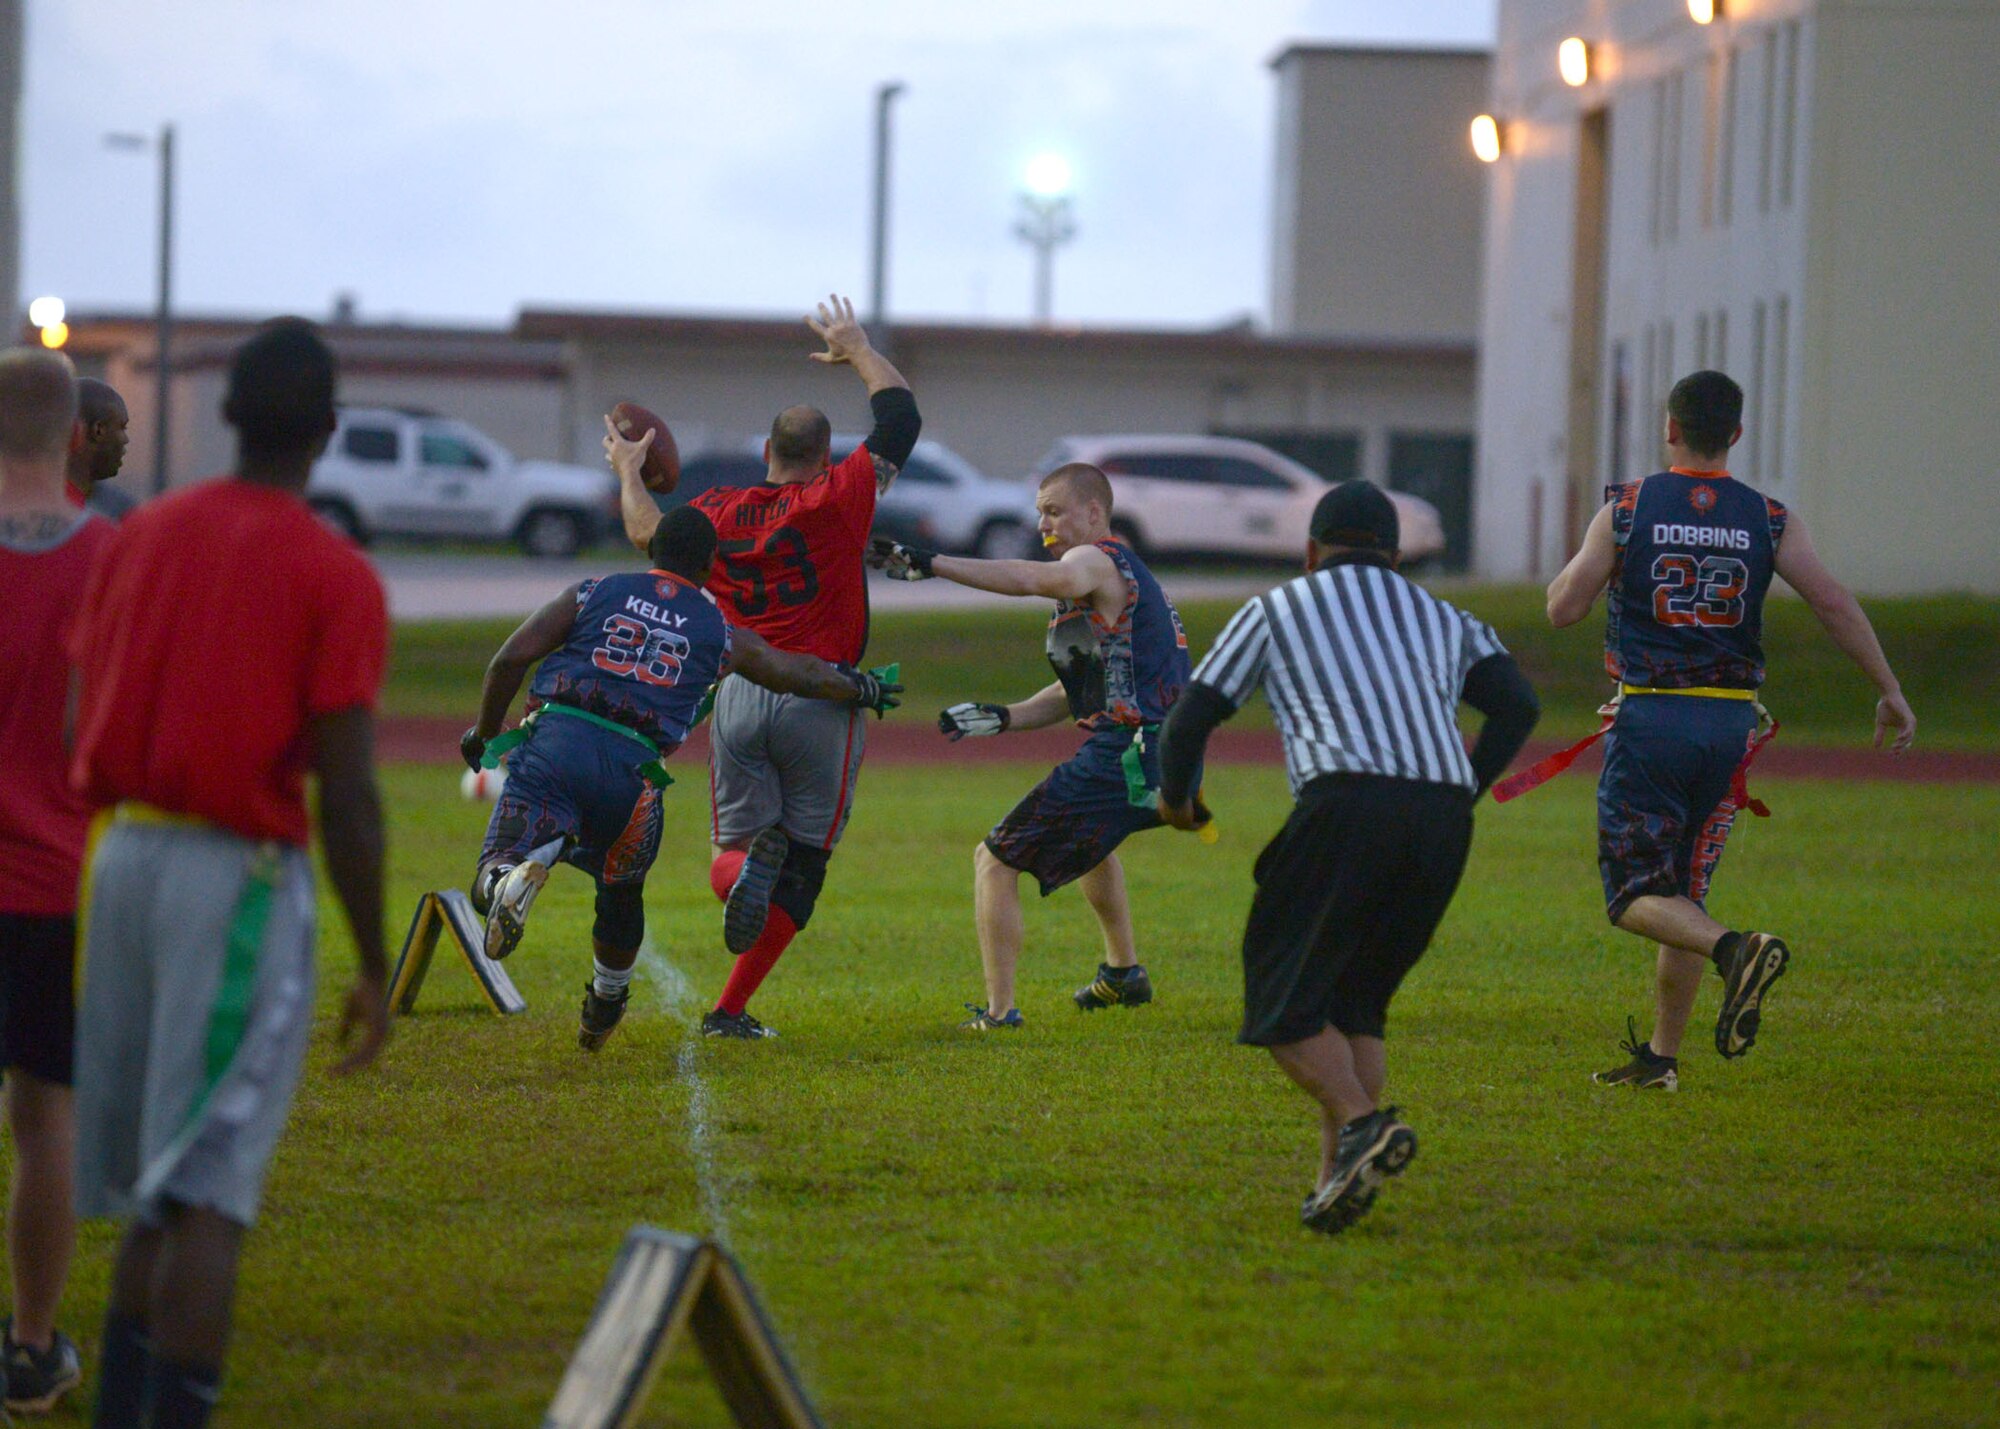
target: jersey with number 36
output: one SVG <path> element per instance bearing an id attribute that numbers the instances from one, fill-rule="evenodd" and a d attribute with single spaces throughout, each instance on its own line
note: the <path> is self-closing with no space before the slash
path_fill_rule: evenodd
<path id="1" fill-rule="evenodd" d="M 685 740 L 704 694 L 728 669 L 732 650 L 729 624 L 712 599 L 699 587 L 666 571 L 655 570 L 606 577 L 579 585 L 575 620 L 566 644 L 543 660 L 531 685 L 531 702 L 557 702 L 605 718 L 647 737 L 668 753 Z"/>
<path id="2" fill-rule="evenodd" d="M 1674 468 L 1611 491 L 1616 560 L 1608 591 L 1606 662 L 1612 677 L 1634 687 L 1757 689 L 1765 678 L 1760 616 L 1787 518 L 1786 507 L 1731 478 L 1727 472 Z"/>
<path id="3" fill-rule="evenodd" d="M 877 482 L 874 453 L 865 445 L 808 483 L 709 489 L 689 503 L 710 517 L 719 538 L 715 565 L 707 585 L 732 621 L 750 628 L 779 650 L 811 654 L 831 662 L 859 663 L 867 641 L 868 605 L 863 557 L 875 513 Z"/>

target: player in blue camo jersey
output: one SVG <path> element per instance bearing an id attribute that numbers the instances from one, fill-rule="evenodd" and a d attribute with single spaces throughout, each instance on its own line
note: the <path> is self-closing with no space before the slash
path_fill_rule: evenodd
<path id="1" fill-rule="evenodd" d="M 916 580 L 935 575 L 979 590 L 1054 598 L 1046 649 L 1058 681 L 1012 705 L 960 703 L 940 714 L 940 730 L 954 740 L 1073 721 L 1087 736 L 1080 750 L 1028 793 L 975 850 L 975 911 L 987 992 L 984 1006 L 967 1005 L 966 1031 L 1019 1028 L 1014 976 L 1022 935 L 1018 882 L 1022 872 L 1034 875 L 1044 896 L 1077 880 L 1100 926 L 1106 954 L 1093 981 L 1072 996 L 1081 1011 L 1145 1004 L 1154 991 L 1137 955 L 1118 846 L 1134 832 L 1162 826 L 1157 806 L 1159 726 L 1190 676 L 1189 653 L 1180 618 L 1151 573 L 1128 546 L 1110 535 L 1113 491 L 1097 467 L 1072 462 L 1043 477 L 1037 497 L 1039 530 L 1055 561 L 985 560 L 944 556 L 889 541 L 876 541 L 869 562 L 897 579 Z"/>
<path id="2" fill-rule="evenodd" d="M 523 739 L 510 743 L 509 774 L 491 817 L 472 890 L 473 903 L 487 916 L 486 952 L 504 958 L 519 943 L 531 905 L 558 860 L 591 874 L 597 883 L 593 980 L 586 986 L 578 1041 L 588 1051 L 601 1047 L 621 1018 L 644 929 L 643 882 L 659 848 L 664 762 L 696 724 L 704 696 L 728 672 L 777 691 L 886 710 L 902 686 L 807 655 L 778 652 L 748 629 L 731 626 L 702 587 L 715 556 L 716 533 L 707 515 L 685 506 L 662 519 L 648 543 L 654 570 L 580 582 L 531 615 L 498 650 L 485 675 L 479 721 L 461 739 L 461 754 L 477 770 L 529 668 L 540 662 L 530 692 L 531 719 Z"/>
<path id="3" fill-rule="evenodd" d="M 1765 678 L 1760 621 L 1766 591 L 1775 573 L 1802 596 L 1835 642 L 1876 685 L 1875 742 L 1902 752 L 1914 737 L 1915 719 L 1867 618 L 1849 591 L 1824 568 L 1798 519 L 1780 504 L 1732 479 L 1723 462 L 1741 434 L 1742 390 L 1721 372 L 1700 371 L 1677 382 L 1666 403 L 1669 470 L 1617 488 L 1588 528 L 1581 549 L 1548 589 L 1548 618 L 1558 627 L 1578 623 L 1608 585 L 1606 663 L 1620 690 L 1599 785 L 1599 860 L 1609 918 L 1616 926 L 1657 942 L 1655 1025 L 1644 1043 L 1628 1022 L 1627 1063 L 1595 1076 L 1599 1083 L 1676 1090 L 1677 1054 L 1708 961 L 1726 986 L 1714 1042 L 1725 1059 L 1750 1051 L 1758 1029 L 1762 998 L 1786 967 L 1791 950 L 1772 934 L 1731 931 L 1706 913 L 1706 890 L 1743 796 L 1738 777 L 1761 719 L 1757 693 Z"/>

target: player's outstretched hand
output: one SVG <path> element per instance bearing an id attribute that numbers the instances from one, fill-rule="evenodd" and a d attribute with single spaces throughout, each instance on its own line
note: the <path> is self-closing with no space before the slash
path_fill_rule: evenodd
<path id="1" fill-rule="evenodd" d="M 470 769 L 476 772 L 480 770 L 488 741 L 478 735 L 476 727 L 471 727 L 462 735 L 459 748 L 462 757 Z"/>
<path id="2" fill-rule="evenodd" d="M 646 429 L 637 440 L 626 439 L 617 429 L 607 414 L 604 419 L 607 434 L 603 442 L 603 448 L 608 461 L 615 473 L 622 477 L 628 476 L 643 480 L 640 474 L 655 434 L 650 428 Z"/>
<path id="3" fill-rule="evenodd" d="M 881 718 L 888 710 L 900 707 L 900 700 L 895 697 L 903 693 L 905 687 L 893 678 L 893 667 L 865 670 L 842 667 L 844 671 L 855 684 L 854 704 L 872 710 Z"/>
<path id="4" fill-rule="evenodd" d="M 1011 718 L 1009 708 L 1004 705 L 965 702 L 953 705 L 940 713 L 938 722 L 940 731 L 954 742 L 965 737 L 980 737 L 996 735 L 1008 729 Z"/>
<path id="5" fill-rule="evenodd" d="M 814 333 L 827 345 L 825 351 L 810 354 L 812 360 L 829 364 L 847 364 L 858 354 L 870 350 L 870 343 L 863 329 L 856 318 L 852 301 L 838 295 L 830 295 L 828 299 L 818 305 L 817 317 L 808 316 L 805 320 Z"/>
<path id="6" fill-rule="evenodd" d="M 1887 737 L 1890 741 L 1889 746 L 1893 754 L 1905 753 L 1912 745 L 1916 729 L 1915 716 L 1903 695 L 1899 692 L 1882 697 L 1876 706 L 1874 740 L 1875 748 L 1882 748 Z"/>
<path id="7" fill-rule="evenodd" d="M 883 538 L 873 539 L 864 558 L 869 567 L 881 571 L 892 579 L 912 582 L 930 578 L 934 575 L 933 564 L 936 553 Z"/>
<path id="8" fill-rule="evenodd" d="M 364 1068 L 375 1060 L 388 1039 L 390 1029 L 386 985 L 381 975 L 365 973 L 358 975 L 345 1000 L 337 1030 L 337 1043 L 345 1047 L 353 1036 L 353 1045 L 332 1069 L 334 1076 L 347 1076 Z"/>

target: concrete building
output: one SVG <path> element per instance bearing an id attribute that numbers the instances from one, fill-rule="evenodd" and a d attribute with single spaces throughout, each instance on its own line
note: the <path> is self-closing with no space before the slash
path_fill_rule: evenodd
<path id="1" fill-rule="evenodd" d="M 1565 558 L 1608 484 L 1658 469 L 1664 396 L 1676 377 L 1703 366 L 1726 369 L 1746 388 L 1746 435 L 1730 461 L 1733 473 L 1796 507 L 1831 565 L 1860 589 L 1881 593 L 2000 587 L 2000 403 L 1993 398 L 2000 359 L 2000 99 L 2000 3 L 1975 0 L 1718 0 L 1712 24 L 1665 0 L 1501 0 L 1491 111 L 1500 122 L 1504 150 L 1489 170 L 1480 378 L 1475 568 L 1494 578 L 1545 577 Z M 1588 45 L 1588 79 L 1574 88 L 1557 76 L 1558 44 L 1573 36 Z"/>
<path id="2" fill-rule="evenodd" d="M 1466 123 L 1486 107 L 1491 58 L 1485 51 L 1390 49 L 1298 44 L 1273 60 L 1278 90 L 1271 281 L 1271 321 L 1277 334 L 1339 334 L 1351 338 L 1467 343 L 1477 336 L 1484 175 L 1466 146 Z"/>

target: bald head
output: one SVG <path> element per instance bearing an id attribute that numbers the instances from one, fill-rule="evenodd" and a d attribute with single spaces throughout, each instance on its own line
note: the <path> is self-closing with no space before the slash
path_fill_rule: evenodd
<path id="1" fill-rule="evenodd" d="M 85 376 L 78 381 L 77 438 L 71 443 L 67 466 L 67 479 L 77 491 L 87 496 L 96 484 L 118 476 L 128 446 L 129 414 L 121 395 L 106 382 Z"/>
<path id="2" fill-rule="evenodd" d="M 13 348 L 0 353 L 0 458 L 62 458 L 67 451 L 78 405 L 77 380 L 70 359 L 57 352 L 29 348 Z"/>
<path id="3" fill-rule="evenodd" d="M 789 469 L 824 466 L 830 454 L 831 425 L 824 412 L 809 406 L 793 406 L 782 411 L 773 422 L 770 435 L 768 459 L 774 466 Z"/>
<path id="4" fill-rule="evenodd" d="M 1106 519 L 1110 516 L 1113 506 L 1113 490 L 1105 473 L 1096 466 L 1081 462 L 1064 464 L 1041 479 L 1040 488 L 1045 490 L 1060 483 L 1079 504 L 1095 503 L 1101 507 Z"/>

